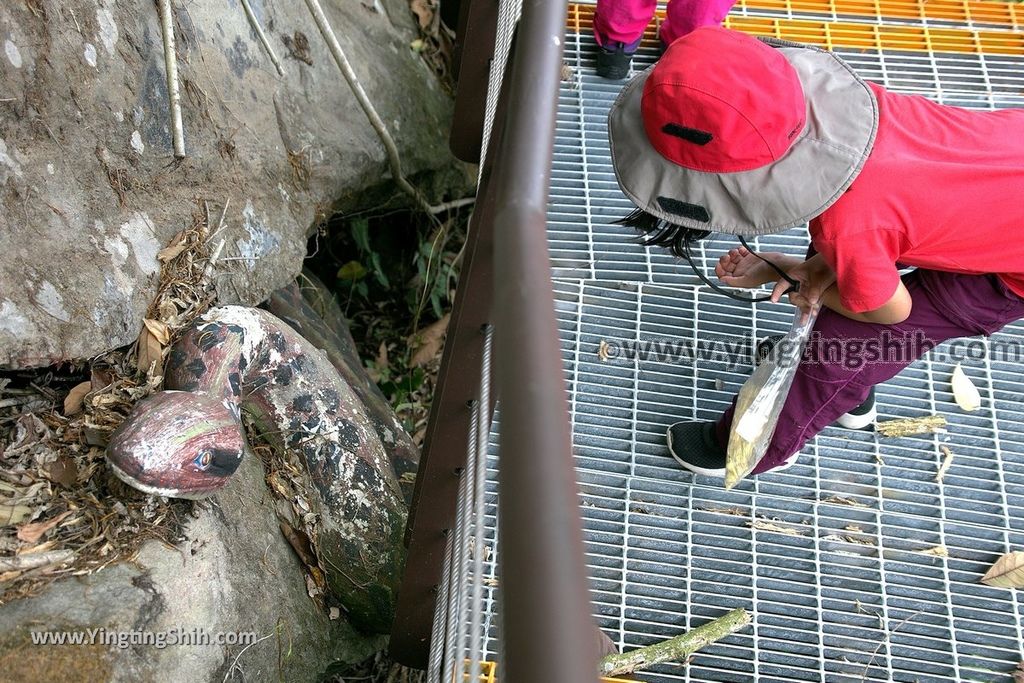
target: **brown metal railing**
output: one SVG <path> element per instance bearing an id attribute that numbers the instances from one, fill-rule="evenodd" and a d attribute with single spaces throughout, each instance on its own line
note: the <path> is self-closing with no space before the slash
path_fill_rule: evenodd
<path id="1" fill-rule="evenodd" d="M 446 539 L 454 524 L 456 494 L 465 461 L 471 402 L 478 396 L 484 326 L 495 325 L 495 377 L 502 404 L 499 485 L 499 568 L 502 598 L 501 620 L 502 682 L 593 683 L 596 679 L 596 641 L 591 614 L 571 450 L 570 430 L 546 240 L 546 210 L 567 3 L 563 0 L 526 0 L 496 111 L 478 194 L 478 204 L 470 223 L 464 261 L 421 461 L 407 535 L 409 553 L 391 640 L 391 655 L 405 663 L 423 668 L 427 661 L 434 604 L 440 582 Z M 493 56 L 497 0 L 463 0 L 459 33 L 459 89 L 452 149 L 461 156 L 479 150 L 483 117 L 478 101 L 486 95 L 481 66 Z"/>

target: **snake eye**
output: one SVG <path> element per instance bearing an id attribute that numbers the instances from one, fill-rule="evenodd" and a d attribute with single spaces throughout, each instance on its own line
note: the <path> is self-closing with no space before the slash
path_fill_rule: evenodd
<path id="1" fill-rule="evenodd" d="M 194 460 L 194 463 L 199 470 L 204 471 L 211 465 L 213 458 L 212 453 L 207 450 L 202 450 Z"/>

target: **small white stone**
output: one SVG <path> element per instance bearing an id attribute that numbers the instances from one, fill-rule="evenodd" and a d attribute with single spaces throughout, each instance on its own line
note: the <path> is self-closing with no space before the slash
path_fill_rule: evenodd
<path id="1" fill-rule="evenodd" d="M 98 9 L 96 16 L 100 31 L 100 37 L 107 52 L 111 56 L 114 54 L 115 46 L 118 40 L 119 34 L 117 26 L 110 11 L 106 9 Z"/>
<path id="2" fill-rule="evenodd" d="M 124 120 L 124 115 L 122 111 L 118 110 L 114 112 L 114 117 L 117 122 L 122 123 Z"/>
<path id="3" fill-rule="evenodd" d="M 140 132 L 137 130 L 132 133 L 131 140 L 131 145 L 134 150 L 140 155 L 144 152 L 145 146 L 142 140 Z"/>
<path id="4" fill-rule="evenodd" d="M 86 43 L 84 51 L 84 57 L 86 61 L 91 67 L 96 68 L 97 64 L 97 54 L 95 46 L 90 43 Z"/>
<path id="5" fill-rule="evenodd" d="M 21 68 L 22 64 L 22 59 L 18 47 L 9 39 L 7 39 L 4 46 L 6 55 L 8 59 L 15 68 Z"/>
<path id="6" fill-rule="evenodd" d="M 52 163 L 48 163 L 46 167 L 48 174 L 53 175 L 55 174 L 55 168 L 53 164 Z"/>

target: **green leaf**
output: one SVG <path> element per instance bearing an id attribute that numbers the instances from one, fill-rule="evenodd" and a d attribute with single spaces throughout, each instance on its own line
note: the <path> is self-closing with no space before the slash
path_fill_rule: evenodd
<path id="1" fill-rule="evenodd" d="M 372 252 L 369 241 L 368 228 L 368 220 L 363 218 L 352 220 L 351 229 L 352 235 L 360 252 L 364 253 L 368 253 Z"/>
<path id="2" fill-rule="evenodd" d="M 338 280 L 351 281 L 359 280 L 366 276 L 368 271 L 359 261 L 350 261 L 342 266 L 338 271 L 337 276 Z"/>
<path id="3" fill-rule="evenodd" d="M 388 279 L 381 266 L 378 253 L 372 251 L 371 256 L 371 263 L 375 278 L 381 286 L 387 289 L 390 289 L 390 284 Z"/>

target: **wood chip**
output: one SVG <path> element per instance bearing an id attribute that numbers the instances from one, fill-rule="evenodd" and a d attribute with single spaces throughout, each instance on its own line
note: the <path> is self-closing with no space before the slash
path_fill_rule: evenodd
<path id="1" fill-rule="evenodd" d="M 884 437 L 899 437 L 929 433 L 936 433 L 944 430 L 947 424 L 946 419 L 939 415 L 929 415 L 924 417 L 893 420 L 878 423 L 876 427 L 878 432 Z"/>
<path id="2" fill-rule="evenodd" d="M 707 508 L 702 508 L 703 511 L 712 513 L 723 514 L 734 516 L 747 516 L 747 511 L 737 507 L 727 508 L 709 507 Z"/>
<path id="3" fill-rule="evenodd" d="M 832 496 L 823 500 L 820 502 L 849 506 L 859 508 L 868 508 L 869 506 L 852 499 L 838 496 Z"/>
<path id="4" fill-rule="evenodd" d="M 777 525 L 773 523 L 762 520 L 754 520 L 746 524 L 756 530 L 758 530 L 779 533 L 794 536 L 802 536 L 803 532 L 795 528 Z"/>
<path id="5" fill-rule="evenodd" d="M 921 554 L 936 556 L 941 557 L 949 557 L 949 553 L 947 547 L 943 545 L 939 545 L 934 547 L 923 550 L 917 551 Z"/>
<path id="6" fill-rule="evenodd" d="M 935 481 L 941 483 L 945 475 L 953 462 L 954 454 L 947 446 L 941 446 L 941 449 L 945 457 L 937 473 Z"/>
<path id="7" fill-rule="evenodd" d="M 981 582 L 990 586 L 1011 588 L 1024 587 L 1024 552 L 1014 551 L 1005 554 L 996 561 L 986 574 L 982 577 Z"/>

